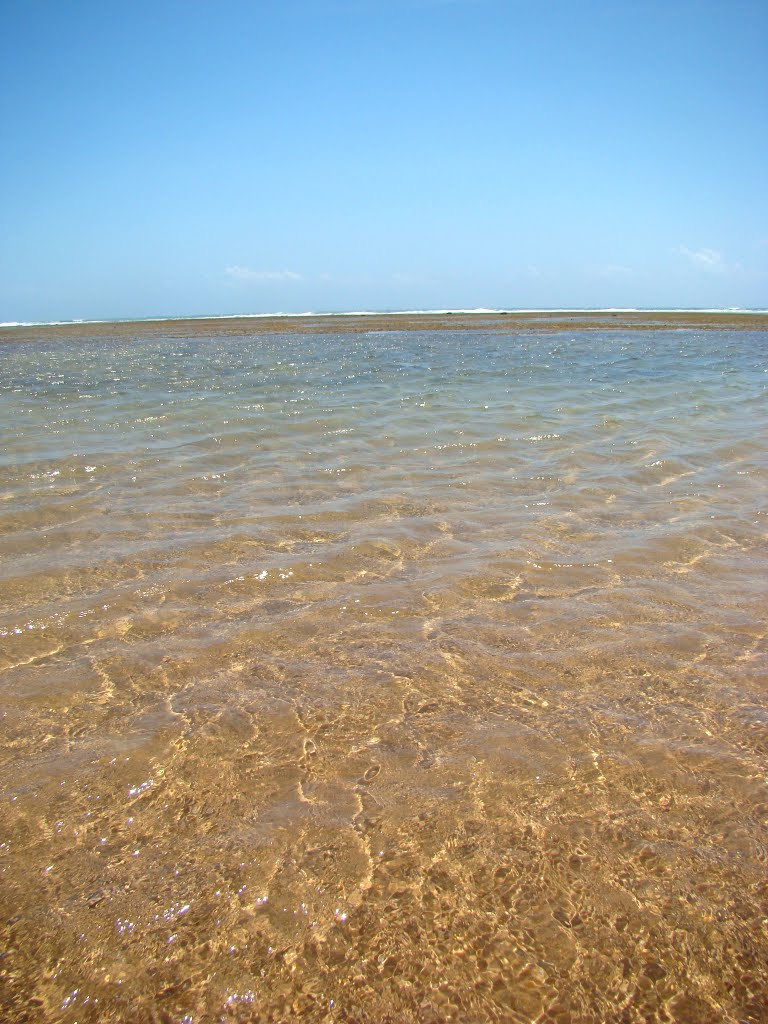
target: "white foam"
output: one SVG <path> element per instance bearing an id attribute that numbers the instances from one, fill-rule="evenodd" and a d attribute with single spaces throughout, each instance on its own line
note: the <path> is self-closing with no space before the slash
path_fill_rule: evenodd
<path id="1" fill-rule="evenodd" d="M 81 325 L 105 323 L 125 323 L 142 322 L 137 320 L 91 320 L 78 319 L 74 320 L 34 321 L 29 321 L 17 322 L 19 321 L 0 322 L 0 328 L 5 327 L 22 327 L 55 326 Z M 168 319 L 187 319 L 185 318 L 165 318 Z"/>

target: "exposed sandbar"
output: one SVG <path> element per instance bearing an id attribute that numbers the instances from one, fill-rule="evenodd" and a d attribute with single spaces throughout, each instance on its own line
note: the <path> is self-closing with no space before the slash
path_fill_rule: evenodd
<path id="1" fill-rule="evenodd" d="M 130 339 L 137 336 L 154 335 L 172 337 L 272 334 L 362 333 L 374 331 L 416 331 L 477 330 L 506 332 L 568 332 L 593 329 L 608 330 L 694 329 L 699 330 L 768 330 L 768 313 L 755 312 L 663 311 L 579 311 L 511 312 L 505 313 L 482 312 L 428 313 L 335 314 L 323 315 L 189 318 L 131 321 L 25 325 L 0 327 L 0 341 L 17 341 L 39 339 L 43 337 L 90 337 Z"/>

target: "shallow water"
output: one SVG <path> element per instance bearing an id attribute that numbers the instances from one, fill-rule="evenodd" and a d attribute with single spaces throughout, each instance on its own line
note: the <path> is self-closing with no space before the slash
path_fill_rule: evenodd
<path id="1" fill-rule="evenodd" d="M 8 1021 L 153 1021 L 542 1022 L 755 1022 L 768 1020 L 768 763 L 765 622 L 768 334 L 761 332 L 628 331 L 539 334 L 376 332 L 359 335 L 167 337 L 138 328 L 130 342 L 55 336 L 0 346 L 0 701 L 0 828 L 0 1010 Z"/>

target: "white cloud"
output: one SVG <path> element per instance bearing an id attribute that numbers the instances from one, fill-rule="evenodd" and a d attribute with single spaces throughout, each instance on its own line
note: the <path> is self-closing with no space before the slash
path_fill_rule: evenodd
<path id="1" fill-rule="evenodd" d="M 692 264 L 700 269 L 711 271 L 723 271 L 728 269 L 722 255 L 719 251 L 709 248 L 703 248 L 696 250 L 681 245 L 677 248 L 676 252 L 690 260 Z"/>
<path id="2" fill-rule="evenodd" d="M 255 270 L 237 265 L 225 267 L 224 273 L 231 282 L 246 283 L 272 283 L 297 281 L 302 279 L 302 275 L 289 270 L 275 271 L 265 271 Z"/>

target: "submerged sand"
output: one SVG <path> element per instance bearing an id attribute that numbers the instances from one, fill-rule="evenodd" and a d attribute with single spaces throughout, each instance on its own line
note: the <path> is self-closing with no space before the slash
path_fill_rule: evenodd
<path id="1" fill-rule="evenodd" d="M 614 330 L 583 330 L 598 314 L 479 315 L 289 318 L 80 325 L 4 330 L 0 361 L 0 1020 L 21 1024 L 327 1024 L 763 1024 L 768 1018 L 768 774 L 766 662 L 767 333 L 741 331 L 766 320 L 739 314 L 599 314 Z"/>

